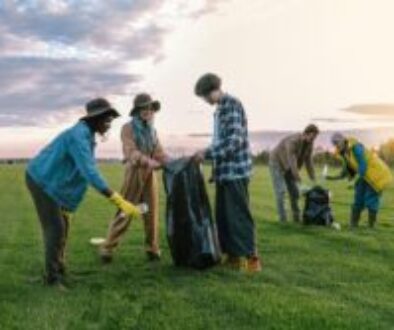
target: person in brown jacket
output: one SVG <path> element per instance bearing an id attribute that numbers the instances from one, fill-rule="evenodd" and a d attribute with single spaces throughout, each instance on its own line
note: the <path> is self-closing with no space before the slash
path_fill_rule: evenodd
<path id="1" fill-rule="evenodd" d="M 287 222 L 287 216 L 285 206 L 285 201 L 286 187 L 289 194 L 291 207 L 293 215 L 293 219 L 296 223 L 300 221 L 300 211 L 298 201 L 300 195 L 298 185 L 301 181 L 301 177 L 299 173 L 300 169 L 305 165 L 308 175 L 312 181 L 315 181 L 315 172 L 312 158 L 314 142 L 319 133 L 318 127 L 312 124 L 307 126 L 303 133 L 298 133 L 285 137 L 273 150 L 270 155 L 270 163 L 269 165 L 274 189 L 280 222 Z"/>
<path id="2" fill-rule="evenodd" d="M 148 207 L 148 211 L 144 216 L 145 238 L 145 247 L 148 259 L 152 261 L 160 260 L 159 235 L 159 200 L 158 202 L 159 195 L 156 175 L 154 171 L 161 168 L 164 163 L 168 161 L 168 157 L 164 151 L 158 138 L 157 133 L 153 125 L 153 120 L 156 112 L 160 110 L 160 102 L 152 99 L 150 95 L 144 93 L 136 96 L 134 100 L 134 106 L 131 111 L 130 115 L 133 119 L 124 125 L 121 132 L 121 137 L 123 149 L 125 169 L 124 181 L 121 191 L 122 196 L 127 200 L 134 203 L 146 203 Z M 118 211 L 110 224 L 105 242 L 101 245 L 100 252 L 101 258 L 104 263 L 111 262 L 113 255 L 113 251 L 118 245 L 123 235 L 127 230 L 131 222 L 131 218 L 126 216 L 122 212 Z"/>

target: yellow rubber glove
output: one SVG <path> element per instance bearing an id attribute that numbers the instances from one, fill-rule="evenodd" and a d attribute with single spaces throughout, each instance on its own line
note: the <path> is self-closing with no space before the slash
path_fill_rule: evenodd
<path id="1" fill-rule="evenodd" d="M 133 217 L 139 217 L 141 216 L 141 212 L 139 208 L 126 200 L 118 193 L 115 192 L 110 196 L 109 200 L 115 204 L 119 209 L 127 215 Z"/>

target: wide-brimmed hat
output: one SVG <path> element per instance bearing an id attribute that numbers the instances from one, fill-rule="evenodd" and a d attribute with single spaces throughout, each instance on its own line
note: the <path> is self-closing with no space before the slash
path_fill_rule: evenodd
<path id="1" fill-rule="evenodd" d="M 112 116 L 116 118 L 120 116 L 119 112 L 115 109 L 113 107 L 110 103 L 110 102 L 103 98 L 97 98 L 87 102 L 85 108 L 87 113 L 82 119 L 92 118 L 106 114 L 108 114 L 108 116 Z"/>
<path id="2" fill-rule="evenodd" d="M 156 112 L 160 110 L 161 106 L 160 102 L 156 100 L 153 100 L 151 96 L 146 93 L 142 93 L 137 95 L 134 99 L 134 103 L 133 107 L 130 112 L 130 116 L 135 116 L 140 110 L 145 108 L 149 106 L 151 106 L 154 111 Z"/>

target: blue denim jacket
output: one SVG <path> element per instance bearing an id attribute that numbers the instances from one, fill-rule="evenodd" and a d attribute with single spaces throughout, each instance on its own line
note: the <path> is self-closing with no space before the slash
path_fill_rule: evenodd
<path id="1" fill-rule="evenodd" d="M 101 176 L 97 168 L 94 156 L 94 150 L 95 144 L 94 135 L 85 122 L 81 121 L 79 123 L 63 132 L 57 137 L 34 158 L 28 163 L 27 172 L 35 182 L 39 186 L 62 207 L 70 211 L 75 211 L 82 200 L 89 184 L 101 192 L 108 189 L 108 185 Z"/>

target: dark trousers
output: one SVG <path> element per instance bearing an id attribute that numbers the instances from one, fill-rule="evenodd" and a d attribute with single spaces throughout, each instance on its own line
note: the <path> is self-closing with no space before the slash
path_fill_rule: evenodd
<path id="1" fill-rule="evenodd" d="M 249 193 L 248 191 L 249 179 L 239 179 L 237 180 L 218 182 L 216 184 L 216 216 L 219 240 L 221 246 L 222 252 L 234 257 L 248 257 L 256 255 L 255 238 L 255 227 L 249 206 Z"/>
<path id="2" fill-rule="evenodd" d="M 26 183 L 34 202 L 39 219 L 41 224 L 44 242 L 45 256 L 46 280 L 48 283 L 52 283 L 62 280 L 65 272 L 65 249 L 69 226 L 68 219 L 54 200 L 47 195 L 34 181 L 27 173 L 26 176 Z"/>
<path id="3" fill-rule="evenodd" d="M 355 187 L 355 191 L 353 209 L 356 212 L 362 212 L 367 207 L 368 211 L 376 214 L 379 211 L 380 205 L 381 194 L 377 192 L 363 179 L 359 179 L 356 183 Z"/>

